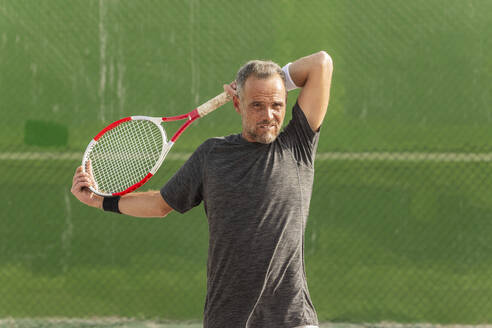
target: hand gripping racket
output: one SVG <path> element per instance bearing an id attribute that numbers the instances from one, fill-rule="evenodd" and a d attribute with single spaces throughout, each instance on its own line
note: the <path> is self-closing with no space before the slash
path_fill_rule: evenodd
<path id="1" fill-rule="evenodd" d="M 189 125 L 197 119 L 206 115 L 228 102 L 231 98 L 224 92 L 203 104 L 189 113 L 177 116 L 165 117 L 132 116 L 121 119 L 112 123 L 99 132 L 88 145 L 83 156 L 82 165 L 83 171 L 92 175 L 93 182 L 90 188 L 94 193 L 103 196 L 120 196 L 135 191 L 149 180 L 159 168 L 167 154 L 179 137 Z M 166 133 L 161 123 L 179 120 L 186 120 L 169 141 L 167 140 Z"/>

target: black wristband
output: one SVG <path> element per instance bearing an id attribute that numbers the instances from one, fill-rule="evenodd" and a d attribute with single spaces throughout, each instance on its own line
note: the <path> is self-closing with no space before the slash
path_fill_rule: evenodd
<path id="1" fill-rule="evenodd" d="M 109 211 L 114 212 L 120 214 L 119 208 L 118 204 L 120 199 L 120 196 L 114 196 L 110 197 L 104 197 L 103 203 L 103 207 L 104 211 Z"/>

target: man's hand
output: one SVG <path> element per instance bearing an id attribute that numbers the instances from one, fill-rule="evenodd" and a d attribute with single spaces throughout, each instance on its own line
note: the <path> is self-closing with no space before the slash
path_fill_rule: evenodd
<path id="1" fill-rule="evenodd" d="M 236 91 L 237 89 L 237 85 L 235 81 L 234 81 L 229 84 L 224 84 L 223 87 L 225 92 L 232 98 L 237 95 Z"/>
<path id="2" fill-rule="evenodd" d="M 86 172 L 83 172 L 81 165 L 76 170 L 73 180 L 71 191 L 74 196 L 80 201 L 86 205 L 98 208 L 102 208 L 103 197 L 99 196 L 92 192 L 89 188 L 94 182 L 92 176 Z"/>

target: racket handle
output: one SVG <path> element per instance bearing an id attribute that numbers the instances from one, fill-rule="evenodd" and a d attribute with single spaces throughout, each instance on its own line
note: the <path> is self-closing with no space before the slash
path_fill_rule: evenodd
<path id="1" fill-rule="evenodd" d="M 217 96 L 211 99 L 205 103 L 201 105 L 196 109 L 200 117 L 202 117 L 206 115 L 225 104 L 231 100 L 232 99 L 225 91 Z"/>

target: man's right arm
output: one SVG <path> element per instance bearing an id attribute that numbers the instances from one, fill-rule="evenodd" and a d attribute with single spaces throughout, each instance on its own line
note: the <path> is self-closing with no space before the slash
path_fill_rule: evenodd
<path id="1" fill-rule="evenodd" d="M 162 197 L 159 191 L 148 191 L 146 192 L 136 192 L 122 196 L 119 201 L 119 209 L 122 214 L 138 217 L 164 217 L 173 210 Z M 94 194 L 89 188 L 91 182 L 91 178 L 89 174 L 82 171 L 82 167 L 78 167 L 76 171 L 73 180 L 71 191 L 78 200 L 89 206 L 102 209 L 104 197 Z"/>
<path id="2" fill-rule="evenodd" d="M 119 202 L 119 209 L 122 214 L 124 214 L 136 217 L 164 217 L 173 210 L 162 197 L 159 191 L 148 191 L 144 192 L 135 192 L 122 196 Z"/>

